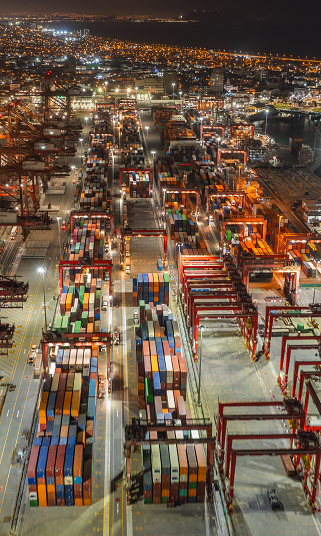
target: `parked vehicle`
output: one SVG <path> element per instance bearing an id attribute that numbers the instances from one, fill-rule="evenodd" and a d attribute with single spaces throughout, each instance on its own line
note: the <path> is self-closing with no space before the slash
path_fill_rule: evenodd
<path id="1" fill-rule="evenodd" d="M 278 496 L 275 490 L 276 489 L 272 489 L 268 491 L 267 490 L 267 494 L 272 510 L 284 510 L 284 509 L 283 505 Z"/>
<path id="2" fill-rule="evenodd" d="M 114 345 L 119 345 L 120 343 L 120 331 L 118 327 L 114 327 L 113 332 L 113 339 Z"/>

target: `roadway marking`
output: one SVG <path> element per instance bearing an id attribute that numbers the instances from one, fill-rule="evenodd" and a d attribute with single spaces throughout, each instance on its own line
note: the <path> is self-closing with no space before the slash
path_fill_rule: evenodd
<path id="1" fill-rule="evenodd" d="M 31 306 L 28 315 L 28 319 L 26 323 L 26 327 L 24 331 L 23 337 L 19 345 L 19 350 L 16 359 L 14 370 L 11 375 L 11 380 L 14 375 L 18 365 L 19 360 L 18 356 L 22 355 L 21 354 L 21 347 L 23 344 L 27 334 L 31 318 L 32 308 Z M 0 465 L 2 460 L 4 453 L 8 437 L 12 422 L 13 416 L 15 410 L 19 395 L 22 383 L 23 377 L 26 367 L 26 363 L 25 363 L 14 407 L 12 415 L 6 437 L 1 456 L 0 461 Z M 18 440 L 21 427 L 26 406 L 32 381 L 30 380 L 21 418 L 20 423 L 16 437 L 15 447 L 16 447 Z M 4 491 L 4 495 L 0 507 L 0 513 L 2 510 L 3 504 L 10 475 L 12 467 L 10 464 L 10 466 Z M 38 293 L 41 279 L 39 278 L 35 294 L 33 298 L 33 307 L 36 300 Z M 35 333 L 39 319 L 40 309 L 36 320 L 32 336 L 33 341 Z M 29 379 L 29 375 L 24 378 Z"/>

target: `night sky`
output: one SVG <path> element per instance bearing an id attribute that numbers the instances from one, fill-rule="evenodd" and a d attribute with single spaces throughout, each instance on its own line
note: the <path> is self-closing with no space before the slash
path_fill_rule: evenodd
<path id="1" fill-rule="evenodd" d="M 56 0 L 45 2 L 41 0 L 13 0 L 6 4 L 0 0 L 0 15 L 44 15 L 48 13 L 68 13 L 102 15 L 137 15 L 168 16 L 191 15 L 194 9 L 212 11 L 211 15 L 205 14 L 197 18 L 203 23 L 191 30 L 174 27 L 158 30 L 158 34 L 148 35 L 154 30 L 148 26 L 141 27 L 138 42 L 164 42 L 171 44 L 219 49 L 234 50 L 255 53 L 276 53 L 321 59 L 321 44 L 319 27 L 321 18 L 321 0 L 311 0 L 305 3 L 300 0 L 268 0 L 264 2 L 257 0 L 230 0 L 226 3 L 215 0 L 161 0 L 157 2 L 149 0 L 124 0 L 120 1 L 102 0 Z M 115 26 L 112 36 L 109 25 L 108 36 L 118 39 L 136 39 L 137 35 L 131 28 Z M 103 33 L 98 34 L 97 28 L 92 30 L 95 35 L 107 36 Z M 164 39 L 164 31 L 169 32 L 167 39 Z"/>
<path id="2" fill-rule="evenodd" d="M 305 3 L 300 0 L 270 0 L 262 3 L 257 0 L 246 0 L 242 2 L 238 0 L 230 0 L 222 3 L 215 0 L 202 0 L 198 1 L 192 0 L 159 0 L 158 2 L 147 0 L 123 0 L 118 2 L 107 0 L 57 0 L 46 2 L 42 0 L 13 0 L 8 3 L 1 2 L 0 11 L 2 15 L 13 13 L 26 13 L 27 6 L 30 14 L 37 14 L 49 12 L 65 12 L 107 14 L 133 14 L 174 15 L 185 14 L 195 9 L 230 12 L 235 15 L 241 15 L 251 19 L 256 17 L 271 18 L 280 18 L 294 22 L 307 21 L 313 22 L 321 16 L 321 2 L 317 0 L 311 0 Z"/>

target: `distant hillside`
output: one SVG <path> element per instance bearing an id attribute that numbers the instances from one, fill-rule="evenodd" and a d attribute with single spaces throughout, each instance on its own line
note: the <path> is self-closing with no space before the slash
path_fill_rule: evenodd
<path id="1" fill-rule="evenodd" d="M 226 23 L 226 24 L 240 20 L 240 17 L 233 14 L 228 13 L 219 11 L 194 10 L 182 17 L 184 21 L 196 20 L 200 22 L 212 22 Z"/>

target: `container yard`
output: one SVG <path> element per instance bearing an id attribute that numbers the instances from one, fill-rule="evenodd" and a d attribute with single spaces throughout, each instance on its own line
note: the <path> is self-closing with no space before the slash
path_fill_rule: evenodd
<path id="1" fill-rule="evenodd" d="M 316 401 L 317 386 L 304 367 L 319 350 L 320 310 L 314 298 L 306 305 L 297 305 L 303 286 L 316 281 L 319 274 L 314 256 L 320 240 L 317 234 L 306 231 L 266 188 L 264 173 L 246 165 L 256 146 L 253 126 L 235 123 L 229 128 L 220 125 L 203 102 L 188 111 L 173 105 L 155 105 L 143 116 L 134 98 L 118 97 L 97 103 L 81 158 L 81 168 L 66 226 L 63 249 L 59 265 L 59 296 L 55 304 L 50 330 L 44 330 L 40 347 L 44 374 L 40 373 L 39 358 L 33 374 L 42 381 L 36 415 L 37 424 L 27 465 L 28 513 L 51 506 L 90 506 L 98 517 L 96 530 L 106 526 L 98 506 L 107 497 L 109 529 L 131 523 L 136 535 L 142 513 L 145 526 L 162 526 L 167 534 L 187 511 L 198 520 L 199 534 L 206 533 L 205 524 L 210 521 L 213 534 L 217 508 L 228 522 L 228 534 L 239 534 L 231 527 L 247 525 L 250 534 L 258 534 L 258 524 L 246 508 L 259 496 L 262 519 L 275 533 L 276 523 L 270 514 L 267 491 L 274 486 L 284 502 L 288 520 L 281 526 L 287 536 L 296 525 L 303 527 L 303 514 L 317 510 L 320 455 Z M 268 471 L 255 460 L 260 456 L 273 456 Z M 296 504 L 291 510 L 284 497 L 284 486 Z M 305 360 L 298 361 L 296 352 L 308 348 Z M 183 534 L 195 533 L 193 522 Z M 303 210 L 317 210 L 308 201 Z M 316 534 L 308 520 L 309 534 Z M 237 463 L 239 457 L 253 457 Z"/>
<path id="2" fill-rule="evenodd" d="M 58 305 L 53 323 L 53 333 L 62 342 L 55 344 L 50 343 L 50 333 L 43 335 L 43 363 L 49 365 L 51 373 L 47 373 L 44 380 L 38 413 L 39 425 L 28 463 L 29 506 L 88 506 L 92 504 L 94 443 L 97 393 L 107 394 L 101 387 L 102 374 L 99 374 L 99 349 L 108 343 L 110 327 L 107 317 L 111 281 L 109 268 L 106 272 L 106 263 L 111 265 L 109 252 L 112 242 L 111 216 L 106 216 L 107 206 L 107 164 L 113 139 L 112 135 L 104 130 L 110 128 L 111 110 L 102 106 L 98 120 L 89 136 L 89 147 L 83 160 L 82 177 L 82 188 L 79 192 L 77 211 L 70 213 L 70 240 L 60 267 L 60 277 L 63 281 Z M 109 383 L 110 379 L 110 350 L 106 369 Z M 87 344 L 81 344 L 82 336 L 86 336 Z M 72 343 L 68 336 L 72 337 L 76 344 Z"/>

